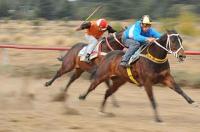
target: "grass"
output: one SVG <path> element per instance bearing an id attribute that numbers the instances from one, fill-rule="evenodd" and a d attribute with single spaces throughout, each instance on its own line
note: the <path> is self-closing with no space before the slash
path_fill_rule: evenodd
<path id="1" fill-rule="evenodd" d="M 75 33 L 74 27 L 73 23 L 60 21 L 47 21 L 43 20 L 23 21 L 18 21 L 10 20 L 6 22 L 7 23 L 1 21 L 1 22 L 0 43 L 4 43 L 2 44 L 9 43 L 21 44 L 36 45 L 67 45 L 65 46 L 73 45 L 75 39 L 76 41 L 75 42 L 82 41 L 84 37 L 76 37 L 79 36 L 84 36 L 82 32 Z M 73 33 L 74 34 L 76 35 L 74 37 Z"/>
<path id="2" fill-rule="evenodd" d="M 161 30 L 163 31 L 167 29 L 175 29 L 180 33 L 184 35 L 186 35 L 192 37 L 196 37 L 200 36 L 199 22 L 199 17 L 198 15 L 188 11 L 184 11 L 184 9 L 177 18 L 168 18 L 160 19 L 160 20 L 162 24 Z"/>
<path id="3" fill-rule="evenodd" d="M 200 73 L 196 72 L 185 71 L 177 70 L 173 72 L 174 77 L 177 82 L 180 86 L 185 86 L 195 88 L 200 88 L 200 77 L 199 75 Z"/>

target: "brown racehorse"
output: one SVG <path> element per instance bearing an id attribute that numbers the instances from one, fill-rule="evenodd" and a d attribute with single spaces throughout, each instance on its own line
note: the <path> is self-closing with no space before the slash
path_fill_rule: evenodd
<path id="1" fill-rule="evenodd" d="M 124 53 L 121 51 L 113 51 L 106 55 L 104 59 L 99 66 L 94 76 L 94 79 L 91 84 L 87 92 L 79 97 L 81 99 L 85 99 L 89 92 L 93 90 L 102 82 L 110 78 L 113 82 L 111 87 L 106 91 L 104 99 L 101 106 L 101 112 L 104 112 L 104 106 L 108 97 L 118 90 L 118 88 L 126 82 L 136 83 L 139 86 L 144 86 L 146 92 L 150 100 L 155 113 L 155 119 L 158 123 L 161 121 L 158 114 L 155 100 L 153 95 L 152 86 L 159 83 L 163 84 L 169 87 L 179 94 L 184 97 L 186 101 L 191 105 L 194 101 L 190 97 L 185 94 L 175 81 L 170 72 L 170 68 L 169 63 L 167 59 L 167 53 L 173 53 L 177 57 L 179 61 L 183 61 L 185 57 L 184 51 L 182 45 L 182 39 L 176 31 L 172 30 L 173 31 L 167 31 L 167 33 L 161 36 L 161 38 L 146 47 L 142 52 L 139 60 L 132 64 L 130 70 L 131 75 L 128 75 L 127 69 L 122 67 L 119 65 L 122 57 Z"/>
<path id="2" fill-rule="evenodd" d="M 64 91 L 66 93 L 69 87 L 72 83 L 73 82 L 80 77 L 82 73 L 86 71 L 92 73 L 95 68 L 99 63 L 104 56 L 102 55 L 98 55 L 98 57 L 93 59 L 92 59 L 91 63 L 87 63 L 83 61 L 80 61 L 80 57 L 78 55 L 79 51 L 87 44 L 81 43 L 77 43 L 79 44 L 74 45 L 65 55 L 62 59 L 63 59 L 61 68 L 60 68 L 51 80 L 45 83 L 45 86 L 50 86 L 56 79 L 60 77 L 64 74 L 72 71 L 73 69 L 74 71 Z M 100 44 L 100 52 L 104 52 L 107 53 L 113 50 L 121 50 L 125 48 L 121 42 L 121 39 L 123 31 L 121 31 L 115 34 L 111 34 L 107 37 L 103 38 Z M 108 87 L 109 87 L 109 80 L 105 81 Z M 114 98 L 113 101 L 114 105 L 117 105 L 115 101 L 114 103 Z"/>

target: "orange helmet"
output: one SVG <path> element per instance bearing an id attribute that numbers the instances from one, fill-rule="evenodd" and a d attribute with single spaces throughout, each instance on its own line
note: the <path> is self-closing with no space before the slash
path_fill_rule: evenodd
<path id="1" fill-rule="evenodd" d="M 108 26 L 108 24 L 106 20 L 104 19 L 99 19 L 95 22 L 97 22 L 97 24 L 101 29 L 102 30 L 106 30 Z"/>

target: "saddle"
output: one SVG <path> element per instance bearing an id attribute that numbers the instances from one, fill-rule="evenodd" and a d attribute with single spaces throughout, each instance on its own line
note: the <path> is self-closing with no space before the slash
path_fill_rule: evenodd
<path id="1" fill-rule="evenodd" d="M 92 52 L 89 59 L 91 60 L 98 57 L 100 55 L 106 56 L 104 55 L 108 54 L 104 52 L 101 52 L 101 44 L 102 40 L 100 41 L 99 41 L 97 45 L 93 51 Z M 85 59 L 85 52 L 87 51 L 85 51 L 87 47 L 88 46 L 84 46 L 79 52 L 78 56 L 80 57 L 80 61 L 84 61 Z"/>

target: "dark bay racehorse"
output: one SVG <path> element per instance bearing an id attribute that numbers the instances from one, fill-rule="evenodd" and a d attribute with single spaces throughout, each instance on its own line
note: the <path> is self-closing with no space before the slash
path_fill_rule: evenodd
<path id="1" fill-rule="evenodd" d="M 73 69 L 74 71 L 64 91 L 66 93 L 69 87 L 72 83 L 73 82 L 80 77 L 82 73 L 86 71 L 92 73 L 93 71 L 105 55 L 101 55 L 99 54 L 97 58 L 92 59 L 92 63 L 89 63 L 89 64 L 83 61 L 80 61 L 80 57 L 78 56 L 79 52 L 83 47 L 87 45 L 88 44 L 81 43 L 77 43 L 79 44 L 74 45 L 65 55 L 63 58 L 62 65 L 61 67 L 54 76 L 51 80 L 45 83 L 45 86 L 50 86 L 56 79 L 60 77 L 64 74 L 72 71 Z M 100 52 L 104 52 L 107 53 L 113 50 L 121 50 L 125 48 L 121 42 L 121 38 L 123 31 L 121 31 L 115 34 L 111 34 L 103 39 L 100 44 Z M 105 81 L 109 88 L 109 81 L 107 80 Z"/>
<path id="2" fill-rule="evenodd" d="M 146 92 L 150 100 L 155 113 L 155 119 L 158 123 L 161 121 L 158 114 L 155 100 L 153 94 L 152 86 L 159 83 L 163 84 L 169 87 L 179 94 L 191 105 L 194 101 L 190 97 L 185 94 L 175 81 L 170 72 L 170 68 L 169 63 L 167 59 L 167 54 L 170 53 L 174 54 L 179 61 L 183 61 L 185 57 L 184 50 L 182 46 L 182 40 L 180 36 L 176 31 L 172 30 L 173 31 L 167 31 L 167 33 L 161 36 L 161 38 L 146 47 L 142 52 L 139 60 L 132 64 L 132 68 L 124 68 L 119 65 L 122 57 L 124 53 L 121 51 L 113 51 L 106 55 L 104 59 L 99 66 L 95 74 L 94 79 L 91 84 L 87 92 L 79 97 L 81 99 L 85 99 L 88 94 L 93 90 L 102 82 L 110 78 L 113 82 L 111 87 L 106 91 L 104 99 L 101 106 L 101 112 L 104 112 L 104 106 L 108 97 L 118 90 L 118 88 L 126 82 L 136 83 L 139 86 L 144 86 Z"/>

